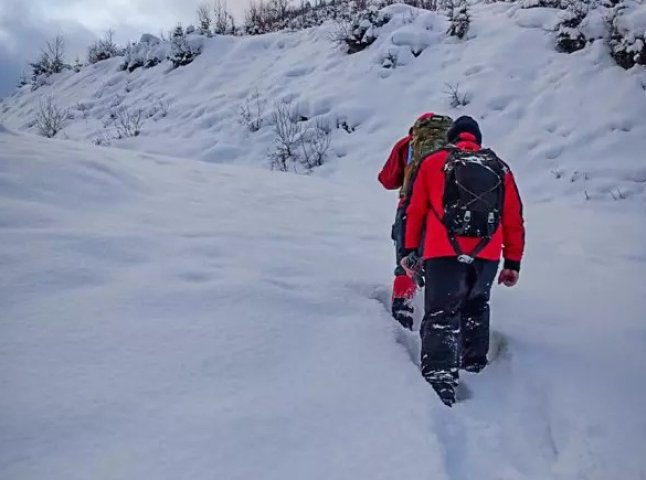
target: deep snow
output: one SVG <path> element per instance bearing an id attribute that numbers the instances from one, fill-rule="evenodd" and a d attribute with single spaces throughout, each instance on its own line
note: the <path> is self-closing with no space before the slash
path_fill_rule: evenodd
<path id="1" fill-rule="evenodd" d="M 339 121 L 357 129 L 351 134 L 337 128 L 333 135 L 330 163 L 319 173 L 374 184 L 374 173 L 397 137 L 404 134 L 418 114 L 428 110 L 457 115 L 468 113 L 481 121 L 485 141 L 517 170 L 525 195 L 542 201 L 564 196 L 581 203 L 587 198 L 611 202 L 625 197 L 643 200 L 646 171 L 640 153 L 646 150 L 646 69 L 638 67 L 626 72 L 613 62 L 602 40 L 572 55 L 555 52 L 555 37 L 548 32 L 557 22 L 561 11 L 542 8 L 523 9 L 517 4 L 473 5 L 473 22 L 466 42 L 445 36 L 447 22 L 441 14 L 395 5 L 387 8 L 394 16 L 368 51 L 346 56 L 330 39 L 334 24 L 294 33 L 279 33 L 250 37 L 220 36 L 205 40 L 204 53 L 189 65 L 173 71 L 168 61 L 148 70 L 119 72 L 119 57 L 52 78 L 52 84 L 32 92 L 27 86 L 0 104 L 0 122 L 11 128 L 34 131 L 34 115 L 40 98 L 50 96 L 75 117 L 58 136 L 88 142 L 113 136 L 112 130 L 102 128 L 112 109 L 120 107 L 141 108 L 149 115 L 140 137 L 113 141 L 114 146 L 220 163 L 267 167 L 274 137 L 270 118 L 274 102 L 286 98 L 298 105 L 300 115 L 336 126 Z M 240 108 L 257 92 L 267 102 L 262 130 L 252 133 L 239 124 Z M 446 84 L 460 84 L 460 90 L 472 97 L 468 107 L 450 108 Z M 380 65 L 389 54 L 397 57 L 398 68 L 386 69 Z M 416 59 L 411 52 L 423 50 Z"/>
<path id="2" fill-rule="evenodd" d="M 494 326 L 508 344 L 482 376 L 465 378 L 474 397 L 450 410 L 440 404 L 410 359 L 417 357 L 417 339 L 394 324 L 386 310 L 391 267 L 387 231 L 390 202 L 368 190 L 352 189 L 324 180 L 95 148 L 4 132 L 0 133 L 2 270 L 0 364 L 0 477 L 13 479 L 160 478 L 321 478 L 572 479 L 641 478 L 645 471 L 643 456 L 644 354 L 646 290 L 641 280 L 644 270 L 643 213 L 605 209 L 597 212 L 553 204 L 534 205 L 527 210 L 531 238 L 520 287 L 494 293 Z"/>
<path id="3" fill-rule="evenodd" d="M 445 21 L 432 14 L 396 17 L 369 50 L 347 58 L 329 44 L 326 27 L 299 33 L 207 40 L 205 53 L 189 66 L 166 74 L 167 65 L 129 75 L 115 72 L 118 61 L 102 62 L 32 93 L 23 90 L 0 105 L 0 144 L 0 478 L 17 479 L 402 479 L 644 479 L 646 327 L 644 180 L 643 152 L 646 144 L 644 69 L 620 70 L 599 44 L 571 56 L 556 53 L 544 29 L 555 21 L 556 12 L 498 4 L 475 7 L 473 30 L 466 43 L 444 38 Z M 474 114 L 481 121 L 485 139 L 512 165 L 525 200 L 529 244 L 518 288 L 494 290 L 495 361 L 480 376 L 464 376 L 472 397 L 451 410 L 441 405 L 417 371 L 418 339 L 396 325 L 387 313 L 393 253 L 388 237 L 396 198 L 378 187 L 375 176 L 389 149 L 422 109 Z M 311 177 L 264 172 L 272 125 L 250 134 L 237 124 L 239 104 L 257 88 L 269 99 L 294 94 L 304 114 L 344 120 L 358 127 L 354 133 L 335 131 L 331 161 Z M 147 122 L 141 137 L 112 144 L 139 152 L 43 139 L 15 131 L 28 126 L 40 95 L 52 93 L 66 106 L 91 102 L 87 120 L 77 114 L 60 136 L 84 142 L 92 140 L 118 94 L 125 104 L 147 107 L 163 98 L 169 101 L 169 115 Z M 471 105 L 452 111 L 443 92 L 445 82 L 459 81 L 472 96 Z M 395 47 L 406 65 L 387 71 L 379 66 L 384 53 Z M 429 45 L 418 58 L 406 55 L 413 43 Z"/>

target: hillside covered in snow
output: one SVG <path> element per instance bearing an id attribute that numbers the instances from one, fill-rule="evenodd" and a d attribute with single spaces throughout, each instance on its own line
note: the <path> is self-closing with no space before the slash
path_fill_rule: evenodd
<path id="1" fill-rule="evenodd" d="M 525 191 L 545 198 L 554 192 L 578 200 L 642 197 L 646 171 L 636 152 L 646 150 L 646 123 L 641 120 L 646 109 L 646 70 L 640 65 L 626 72 L 612 59 L 607 43 L 599 40 L 570 55 L 557 51 L 555 30 L 564 13 L 554 8 L 523 8 L 522 4 L 474 4 L 471 13 L 471 25 L 465 39 L 445 35 L 449 25 L 443 13 L 420 10 L 400 4 L 385 8 L 381 14 L 386 24 L 370 31 L 377 41 L 359 53 L 348 55 L 333 40 L 339 27 L 331 21 L 316 29 L 240 37 L 222 35 L 198 38 L 203 52 L 189 64 L 175 69 L 168 59 L 148 69 L 120 70 L 129 57 L 116 57 L 80 69 L 53 75 L 37 90 L 26 85 L 0 104 L 0 122 L 12 128 L 38 133 L 36 118 L 41 103 L 50 100 L 66 115 L 58 138 L 200 159 L 207 162 L 269 167 L 276 148 L 275 109 L 285 106 L 301 130 L 319 126 L 330 136 L 323 170 L 369 183 L 393 142 L 406 132 L 416 115 L 424 111 L 473 115 L 482 125 L 486 142 L 519 171 Z M 159 54 L 145 43 L 149 56 Z"/>
<path id="2" fill-rule="evenodd" d="M 559 9 L 498 3 L 472 5 L 470 29 L 464 39 L 448 36 L 445 16 L 400 5 L 387 6 L 371 46 L 350 56 L 332 40 L 337 28 L 331 23 L 303 31 L 191 39 L 200 44 L 201 54 L 177 69 L 167 59 L 149 68 L 122 69 L 122 55 L 49 77 L 39 88 L 23 87 L 0 104 L 0 478 L 23 480 L 150 479 L 491 480 L 646 479 L 644 457 L 646 358 L 645 214 L 646 70 L 641 64 L 627 70 L 618 65 L 606 43 L 594 40 L 572 54 L 557 52 Z M 525 201 L 527 251 L 518 288 L 492 291 L 492 364 L 480 375 L 464 374 L 468 398 L 448 410 L 418 373 L 419 339 L 394 322 L 388 309 L 394 257 L 389 237 L 396 198 L 376 184 L 376 174 L 393 145 L 418 114 L 426 110 L 478 118 L 486 143 L 511 164 Z M 287 170 L 308 175 L 270 171 L 279 150 L 277 120 L 282 120 L 322 152 L 321 165 L 288 164 Z M 38 136 L 37 112 L 48 105 L 66 114 L 53 140 Z M 577 30 L 593 37 L 593 14 Z"/>

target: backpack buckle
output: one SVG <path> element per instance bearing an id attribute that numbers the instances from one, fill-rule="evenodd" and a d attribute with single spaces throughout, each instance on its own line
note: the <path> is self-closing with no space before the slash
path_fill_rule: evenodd
<path id="1" fill-rule="evenodd" d="M 462 254 L 457 257 L 458 262 L 469 265 L 473 263 L 474 262 L 474 258 L 471 256 L 464 254 Z"/>

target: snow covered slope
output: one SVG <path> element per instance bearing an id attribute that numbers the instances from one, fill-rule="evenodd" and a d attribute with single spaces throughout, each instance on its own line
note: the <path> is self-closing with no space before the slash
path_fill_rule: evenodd
<path id="1" fill-rule="evenodd" d="M 553 38 L 547 31 L 557 22 L 559 11 L 550 9 L 522 9 L 516 4 L 473 5 L 473 23 L 467 41 L 446 37 L 446 20 L 438 13 L 417 10 L 401 5 L 387 7 L 393 18 L 370 48 L 353 56 L 342 53 L 330 40 L 334 25 L 293 33 L 280 33 L 251 37 L 218 37 L 205 40 L 204 53 L 191 64 L 173 71 L 167 61 L 149 70 L 137 69 L 133 73 L 119 72 L 120 57 L 52 78 L 52 85 L 32 92 L 26 87 L 0 104 L 0 121 L 13 128 L 34 130 L 33 120 L 40 96 L 51 96 L 63 107 L 68 108 L 74 117 L 59 136 L 89 142 L 112 135 L 103 125 L 116 107 L 142 108 L 150 117 L 142 127 L 142 136 L 113 142 L 117 146 L 214 162 L 267 167 L 267 152 L 272 146 L 271 110 L 274 102 L 288 97 L 298 104 L 301 116 L 335 125 L 345 122 L 356 129 L 351 135 L 342 129 L 335 130 L 330 165 L 322 171 L 372 184 L 375 172 L 395 139 L 404 134 L 417 115 L 426 110 L 472 115 L 482 122 L 485 139 L 517 170 L 525 194 L 541 200 L 567 196 L 577 201 L 643 198 L 646 173 L 640 152 L 646 151 L 646 89 L 646 68 L 637 67 L 628 72 L 615 65 L 602 40 L 573 55 L 556 53 Z M 239 124 L 240 108 L 257 91 L 267 103 L 263 128 L 253 134 Z M 446 84 L 460 84 L 460 90 L 472 98 L 468 107 L 450 108 Z M 395 69 L 382 68 L 386 58 L 396 59 Z"/>
<path id="2" fill-rule="evenodd" d="M 4 130 L 0 132 L 0 305 L 0 478 L 15 479 L 340 479 L 574 479 L 643 478 L 646 468 L 642 453 L 646 398 L 644 362 L 646 292 L 643 277 L 646 254 L 643 213 L 616 208 L 618 201 L 597 212 L 550 203 L 529 207 L 530 244 L 521 285 L 515 291 L 494 291 L 495 362 L 481 375 L 464 379 L 474 396 L 453 409 L 443 407 L 421 377 L 414 362 L 419 348 L 415 335 L 399 330 L 386 311 L 391 268 L 390 246 L 386 238 L 391 200 L 371 190 L 320 179 L 45 140 Z"/>
<path id="3" fill-rule="evenodd" d="M 369 50 L 347 57 L 329 42 L 330 26 L 297 33 L 207 40 L 204 53 L 192 64 L 171 72 L 166 64 L 129 74 L 118 71 L 119 58 L 52 78 L 53 85 L 31 92 L 23 89 L 1 104 L 0 146 L 0 479 L 280 479 L 595 480 L 644 478 L 646 310 L 646 219 L 642 210 L 646 177 L 645 71 L 641 66 L 626 72 L 613 64 L 601 41 L 573 55 L 557 54 L 545 29 L 555 24 L 555 11 L 496 4 L 474 6 L 471 36 L 463 42 L 445 38 L 445 20 L 432 13 L 411 14 L 407 6 L 388 7 L 395 16 Z M 374 178 L 391 145 L 425 109 L 474 116 L 481 121 L 485 140 L 512 165 L 525 198 L 529 243 L 519 288 L 494 291 L 495 362 L 480 375 L 464 378 L 473 397 L 450 410 L 441 405 L 417 372 L 418 339 L 397 327 L 387 312 L 393 252 L 388 238 L 395 199 L 378 187 Z M 312 177 L 263 172 L 272 143 L 271 103 L 292 97 L 305 117 L 353 126 L 355 131 L 334 130 L 331 161 Z M 103 134 L 104 120 L 118 104 L 153 112 L 139 137 L 112 142 L 112 149 L 88 145 Z M 39 98 L 50 95 L 74 114 L 59 136 L 80 142 L 50 141 L 15 131 L 31 130 Z M 238 124 L 239 108 L 256 89 L 268 102 L 263 128 L 253 134 Z M 469 106 L 452 109 L 445 94 L 445 82 L 457 83 L 472 97 Z M 385 57 L 398 58 L 395 70 L 381 67 Z"/>

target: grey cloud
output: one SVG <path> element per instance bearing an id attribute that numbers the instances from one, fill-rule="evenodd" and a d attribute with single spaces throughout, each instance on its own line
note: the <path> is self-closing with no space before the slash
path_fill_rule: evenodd
<path id="1" fill-rule="evenodd" d="M 14 90 L 21 73 L 29 71 L 28 63 L 38 57 L 41 48 L 45 45 L 46 41 L 58 34 L 62 34 L 65 38 L 67 57 L 70 61 L 77 55 L 81 55 L 85 49 L 96 37 L 93 33 L 74 20 L 51 21 L 46 18 L 36 9 L 27 6 L 22 2 L 10 0 L 0 0 L 0 66 L 0 99 Z"/>
<path id="2" fill-rule="evenodd" d="M 22 71 L 28 71 L 28 62 L 34 60 L 47 40 L 58 34 L 63 34 L 66 42 L 67 57 L 70 62 L 77 56 L 83 57 L 88 46 L 108 29 L 115 29 L 115 39 L 121 43 L 138 39 L 141 34 L 146 32 L 156 34 L 170 29 L 179 22 L 185 25 L 196 22 L 196 8 L 202 4 L 211 4 L 212 0 L 29 0 L 0 0 L 0 98 L 11 92 L 15 86 Z M 239 18 L 248 0 L 228 0 L 228 7 Z"/>

